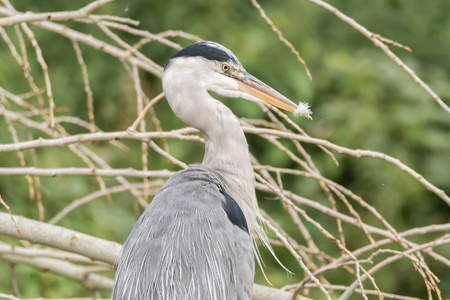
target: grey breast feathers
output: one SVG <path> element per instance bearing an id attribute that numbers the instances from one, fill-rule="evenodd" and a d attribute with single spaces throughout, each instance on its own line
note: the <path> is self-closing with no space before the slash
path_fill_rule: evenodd
<path id="1" fill-rule="evenodd" d="M 185 299 L 193 300 L 216 299 L 220 300 L 251 299 L 254 275 L 254 262 L 252 243 L 244 216 L 237 203 L 224 189 L 219 175 L 204 166 L 194 166 L 173 175 L 159 192 L 137 222 L 124 245 L 116 276 L 112 300 L 143 299 Z"/>

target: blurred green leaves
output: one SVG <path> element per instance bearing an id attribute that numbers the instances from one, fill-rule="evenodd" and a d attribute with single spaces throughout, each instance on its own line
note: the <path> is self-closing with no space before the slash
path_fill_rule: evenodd
<path id="1" fill-rule="evenodd" d="M 321 8 L 301 0 L 259 1 L 267 14 L 298 50 L 307 63 L 314 80 L 309 82 L 302 66 L 269 28 L 249 1 L 193 0 L 185 3 L 176 0 L 158 1 L 129 0 L 111 3 L 95 12 L 133 18 L 141 22 L 140 28 L 156 33 L 168 30 L 182 30 L 225 45 L 234 52 L 248 71 L 295 101 L 310 102 L 315 120 L 294 119 L 310 135 L 353 149 L 370 149 L 398 158 L 443 190 L 450 192 L 450 118 L 446 112 L 402 70 L 368 40 L 352 28 Z M 413 54 L 390 47 L 410 67 L 449 105 L 450 101 L 450 17 L 450 2 L 443 0 L 428 1 L 410 0 L 381 0 L 369 2 L 353 0 L 332 2 L 335 6 L 373 32 L 411 47 Z M 316 147 L 304 145 L 324 176 L 345 186 L 365 199 L 399 230 L 449 221 L 450 210 L 444 202 L 406 174 L 384 161 L 368 158 L 359 159 L 337 154 L 340 166 L 336 167 L 330 158 Z M 96 123 L 104 131 L 125 130 L 136 118 L 135 92 L 128 75 L 116 59 L 84 45 L 80 45 L 88 68 L 94 97 Z M 81 119 L 88 120 L 82 77 L 71 42 L 57 35 L 32 27 L 43 50 L 53 85 L 56 106 L 66 108 Z M 135 219 L 129 194 L 122 193 L 113 197 L 115 205 L 104 205 L 105 199 L 87 205 L 62 221 L 61 225 L 111 240 L 124 241 Z M 76 177 L 41 178 L 47 218 L 51 217 L 70 202 L 98 189 L 95 182 Z M 78 285 L 52 275 L 39 273 L 21 265 L 17 270 L 24 297 L 62 297 L 82 294 Z M 0 192 L 16 214 L 37 218 L 38 214 L 34 203 L 30 203 L 25 178 L 0 177 Z M 394 265 L 387 267 L 381 284 L 392 292 L 405 292 L 411 296 L 426 297 L 423 285 L 409 263 L 399 277 Z M 0 40 L 0 86 L 18 94 L 28 92 L 28 86 L 4 42 Z M 256 136 L 248 135 L 250 149 L 260 163 L 289 168 L 297 168 L 288 157 Z M 114 167 L 141 168 L 140 143 L 125 141 L 130 150 L 127 155 L 118 150 L 105 149 L 102 153 Z M 18 10 L 38 12 L 77 9 L 91 1 L 49 1 L 12 1 Z M 330 206 L 317 183 L 311 179 L 285 176 L 285 188 Z M 80 158 L 57 149 L 37 150 L 40 167 L 84 166 Z M 203 145 L 195 142 L 169 141 L 174 156 L 188 163 L 202 162 Z M 301 269 L 292 270 L 296 273 L 290 278 L 264 251 L 268 277 L 275 286 L 297 283 L 302 276 Z M 259 193 L 260 206 L 268 211 L 288 231 L 293 225 L 285 217 L 280 202 Z M 225 99 L 227 105 L 241 118 L 261 118 L 264 114 L 252 103 Z M 183 125 L 173 114 L 164 100 L 154 108 L 166 131 Z M 162 66 L 175 51 L 154 43 L 143 47 L 142 52 Z M 144 90 L 150 98 L 162 92 L 160 79 L 141 73 Z M 7 264 L 0 262 L 0 292 L 11 293 Z M 339 255 L 337 247 L 307 224 L 319 245 Z M 173 166 L 151 151 L 148 163 L 155 168 L 176 170 Z M 1 153 L 0 167 L 18 166 L 17 157 L 12 153 Z M 362 234 L 344 226 L 347 239 L 357 247 Z M 39 87 L 45 86 L 37 62 L 30 59 L 33 74 Z M 322 225 L 336 235 L 335 221 L 322 215 L 318 217 Z M 11 143 L 4 120 L 0 119 L 0 143 Z M 293 259 L 285 249 L 276 251 L 288 267 Z M 436 265 L 441 282 L 450 282 L 450 275 Z M 443 295 L 450 295 L 450 286 L 441 284 Z M 257 282 L 265 285 L 265 280 L 258 269 Z M 191 42 L 178 38 L 173 38 L 184 46 Z M 103 143 L 88 146 L 102 151 Z M 74 27 L 90 29 L 88 25 L 78 24 Z M 13 28 L 4 28 L 13 36 Z M 33 137 L 39 137 L 41 133 L 33 131 Z M 336 279 L 343 275 L 331 273 Z"/>

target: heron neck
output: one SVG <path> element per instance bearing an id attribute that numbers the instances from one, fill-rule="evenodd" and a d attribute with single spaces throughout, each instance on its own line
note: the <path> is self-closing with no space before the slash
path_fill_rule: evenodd
<path id="1" fill-rule="evenodd" d="M 238 120 L 231 110 L 221 102 L 215 99 L 203 88 L 197 85 L 193 85 L 189 87 L 189 92 L 193 99 L 186 99 L 186 94 L 174 88 L 167 88 L 166 96 L 173 111 L 179 118 L 189 125 L 200 130 L 203 134 L 205 139 L 205 154 L 202 164 L 214 169 L 223 175 L 227 179 L 234 176 L 238 178 L 249 182 L 254 192 L 254 176 L 246 139 L 243 131 Z M 233 189 L 232 185 L 229 189 Z"/>
<path id="2" fill-rule="evenodd" d="M 213 98 L 208 94 L 210 98 L 208 102 L 208 113 L 206 117 L 207 121 L 207 126 L 203 126 L 199 129 L 203 132 L 205 140 L 205 152 L 203 164 L 218 171 L 226 178 L 232 176 L 251 183 L 251 189 L 254 190 L 254 176 L 252 167 L 246 138 L 238 120 L 231 110 L 219 101 Z"/>
<path id="3" fill-rule="evenodd" d="M 188 85 L 183 80 L 178 81 L 175 73 L 171 74 L 170 70 L 165 72 L 163 79 L 164 90 L 169 103 L 175 114 L 188 125 L 198 129 L 204 134 L 205 142 L 205 154 L 202 164 L 217 171 L 223 178 L 228 193 L 238 202 L 246 217 L 249 227 L 253 231 L 258 229 L 257 217 L 258 209 L 254 185 L 255 180 L 246 139 L 238 120 L 229 108 L 211 96 L 203 86 L 195 84 Z M 170 80 L 164 80 L 165 77 L 171 77 Z"/>
<path id="4" fill-rule="evenodd" d="M 243 179 L 251 183 L 251 188 L 254 189 L 254 176 L 252 167 L 246 138 L 238 120 L 231 111 L 220 102 L 214 99 L 217 103 L 218 117 L 213 120 L 208 127 L 203 129 L 205 140 L 205 152 L 203 164 L 218 171 L 225 177 L 234 176 L 241 180 Z"/>
<path id="5" fill-rule="evenodd" d="M 216 112 L 209 115 L 211 119 L 208 127 L 202 129 L 205 140 L 205 154 L 202 164 L 217 171 L 224 179 L 224 184 L 229 194 L 237 201 L 245 216 L 251 231 L 257 232 L 259 227 L 257 217 L 258 208 L 254 186 L 255 180 L 246 138 L 237 118 L 227 107 L 217 100 L 213 99 L 216 103 Z"/>

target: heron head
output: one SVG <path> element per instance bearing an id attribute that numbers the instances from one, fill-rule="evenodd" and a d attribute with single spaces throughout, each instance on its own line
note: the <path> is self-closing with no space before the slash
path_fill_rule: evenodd
<path id="1" fill-rule="evenodd" d="M 294 115 L 301 115 L 306 117 L 310 117 L 311 111 L 307 103 L 301 103 L 297 105 L 286 97 L 247 72 L 236 57 L 230 50 L 219 44 L 213 42 L 202 41 L 193 44 L 179 51 L 171 57 L 165 67 L 165 72 L 174 65 L 178 65 L 178 70 L 183 69 L 187 71 L 183 74 L 194 77 L 195 80 L 204 84 L 204 88 L 226 97 L 241 98 L 253 101 L 263 101 L 277 107 L 294 113 Z M 179 84 L 184 84 L 181 80 Z"/>

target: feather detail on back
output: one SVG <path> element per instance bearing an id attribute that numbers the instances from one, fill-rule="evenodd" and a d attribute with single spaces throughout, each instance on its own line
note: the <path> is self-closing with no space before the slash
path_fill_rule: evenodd
<path id="1" fill-rule="evenodd" d="M 252 239 L 241 220 L 233 223 L 231 219 L 237 220 L 243 215 L 239 207 L 234 206 L 230 217 L 224 208 L 235 199 L 227 199 L 220 175 L 204 166 L 195 166 L 175 174 L 159 192 L 137 222 L 124 246 L 118 269 L 112 300 L 151 299 L 193 299 L 251 299 L 254 273 L 254 260 L 252 252 Z"/>

